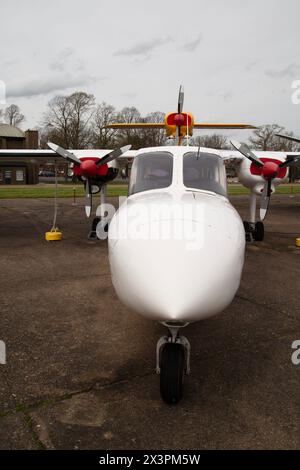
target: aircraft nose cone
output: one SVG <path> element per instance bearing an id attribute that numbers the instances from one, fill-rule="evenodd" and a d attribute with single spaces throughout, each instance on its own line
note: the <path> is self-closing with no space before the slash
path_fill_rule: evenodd
<path id="1" fill-rule="evenodd" d="M 109 256 L 113 283 L 120 300 L 130 308 L 149 318 L 160 321 L 194 321 L 211 316 L 222 311 L 232 300 L 239 285 L 244 256 L 245 236 L 241 219 L 229 203 L 210 196 L 203 196 L 204 202 L 199 201 L 199 212 L 189 216 L 188 213 L 182 217 L 172 215 L 172 205 L 167 205 L 165 214 L 155 214 L 147 220 L 139 217 L 137 230 L 133 234 L 129 216 L 125 217 L 127 228 L 135 237 L 128 238 L 118 231 L 122 224 L 123 212 L 122 208 L 112 220 L 109 230 Z"/>
<path id="2" fill-rule="evenodd" d="M 83 175 L 88 177 L 92 177 L 96 175 L 97 173 L 97 166 L 93 160 L 86 160 L 81 163 L 81 170 Z"/>
<path id="3" fill-rule="evenodd" d="M 278 173 L 278 164 L 274 162 L 268 161 L 269 162 L 265 162 L 262 169 L 262 173 L 263 177 L 267 179 L 268 178 L 274 176 Z"/>

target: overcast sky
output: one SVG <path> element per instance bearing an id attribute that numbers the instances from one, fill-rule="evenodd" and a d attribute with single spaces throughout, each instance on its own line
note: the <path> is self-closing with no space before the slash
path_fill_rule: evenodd
<path id="1" fill-rule="evenodd" d="M 291 104 L 292 82 L 300 78 L 300 2 L 296 0 L 252 0 L 247 2 L 239 0 L 175 0 L 171 1 L 109 0 L 11 0 L 1 4 L 0 55 L 0 79 L 5 81 L 7 88 L 7 104 L 17 103 L 28 119 L 22 128 L 34 127 L 40 123 L 48 101 L 56 94 L 67 94 L 77 90 L 84 90 L 94 94 L 98 102 L 105 101 L 117 107 L 136 106 L 143 115 L 158 110 L 166 112 L 175 110 L 179 85 L 183 83 L 185 90 L 185 110 L 193 113 L 196 121 L 237 121 L 255 124 L 277 123 L 300 135 L 300 105 Z"/>

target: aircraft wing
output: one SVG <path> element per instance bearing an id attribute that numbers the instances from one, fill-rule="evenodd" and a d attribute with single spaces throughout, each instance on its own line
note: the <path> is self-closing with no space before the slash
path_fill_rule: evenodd
<path id="1" fill-rule="evenodd" d="M 20 162 L 18 161 L 33 163 L 42 164 L 58 162 L 65 162 L 65 159 L 61 157 L 56 153 L 52 150 L 46 150 L 34 149 L 36 150 L 24 149 L 0 149 L 0 162 L 4 160 L 10 162 Z M 101 158 L 108 154 L 112 150 L 106 149 L 97 149 L 79 150 L 68 150 L 72 153 L 79 158 L 85 158 L 92 157 Z M 128 158 L 132 158 L 136 155 L 136 151 L 129 150 L 117 159 Z"/>
<path id="2" fill-rule="evenodd" d="M 282 162 L 286 161 L 289 156 L 293 157 L 294 156 L 299 156 L 300 152 L 293 152 L 271 151 L 251 151 L 259 158 L 271 158 L 276 159 Z M 237 163 L 241 162 L 245 158 L 239 151 L 233 150 L 220 150 L 214 149 L 213 152 L 221 157 L 226 160 L 231 160 Z M 299 161 L 295 161 L 295 165 L 300 165 L 300 159 Z M 205 149 L 205 151 L 210 150 L 212 153 L 212 149 Z"/>
<path id="3" fill-rule="evenodd" d="M 194 128 L 203 129 L 255 129 L 256 127 L 252 125 L 241 123 L 194 123 L 193 126 Z"/>
<path id="4" fill-rule="evenodd" d="M 147 128 L 158 129 L 163 129 L 165 128 L 165 124 L 166 123 L 163 122 L 159 123 L 115 123 L 106 125 L 105 128 L 120 129 L 143 129 Z"/>
<path id="5" fill-rule="evenodd" d="M 167 125 L 163 122 L 159 123 L 149 123 L 117 123 L 109 124 L 105 126 L 106 128 L 119 129 L 143 129 L 147 128 L 158 129 L 165 129 Z M 194 123 L 193 126 L 194 128 L 205 129 L 253 129 L 256 127 L 251 125 L 242 123 L 229 123 L 225 124 L 221 123 Z"/>

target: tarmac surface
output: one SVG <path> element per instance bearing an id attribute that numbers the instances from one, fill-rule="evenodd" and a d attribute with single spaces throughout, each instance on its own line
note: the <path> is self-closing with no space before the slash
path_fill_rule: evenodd
<path id="1" fill-rule="evenodd" d="M 74 207 L 71 199 L 61 199 L 58 223 L 64 234 L 63 242 L 44 242 L 44 234 L 52 225 L 53 201 L 45 199 L 0 200 L 0 339 L 6 342 L 7 364 L 0 366 L 0 449 L 202 449 L 295 449 L 300 447 L 300 365 L 292 365 L 292 342 L 300 338 L 300 248 L 295 248 L 295 238 L 300 235 L 300 196 L 274 195 L 267 220 L 265 241 L 248 245 L 241 286 L 232 304 L 219 316 L 187 327 L 184 334 L 189 338 L 192 348 L 191 375 L 185 379 L 185 398 L 176 406 L 169 406 L 160 401 L 159 378 L 155 374 L 155 349 L 158 338 L 166 332 L 164 327 L 141 317 L 130 311 L 120 303 L 112 287 L 109 271 L 106 242 L 87 241 L 89 222 L 84 219 L 82 200 Z M 248 196 L 234 196 L 231 201 L 245 218 L 248 210 Z"/>

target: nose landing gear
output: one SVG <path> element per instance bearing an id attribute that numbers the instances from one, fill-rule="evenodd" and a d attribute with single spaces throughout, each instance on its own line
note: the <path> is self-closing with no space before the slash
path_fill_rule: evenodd
<path id="1" fill-rule="evenodd" d="M 156 371 L 160 376 L 160 391 L 162 399 L 169 404 L 177 404 L 181 399 L 183 395 L 183 387 L 184 375 L 188 375 L 190 372 L 190 344 L 187 338 L 178 334 L 179 329 L 187 324 L 176 326 L 164 323 L 169 329 L 170 334 L 160 338 L 157 344 L 156 361 Z"/>
<path id="2" fill-rule="evenodd" d="M 258 241 L 263 241 L 264 237 L 264 226 L 263 222 L 259 221 L 255 223 L 252 223 L 247 221 L 243 221 L 244 226 L 245 230 L 246 240 L 247 242 Z"/>
<path id="3" fill-rule="evenodd" d="M 245 231 L 246 239 L 247 242 L 259 241 L 263 241 L 264 237 L 264 225 L 262 221 L 259 221 L 255 222 L 256 218 L 256 195 L 252 192 L 251 191 L 250 198 L 250 221 L 245 221 L 243 222 Z"/>

